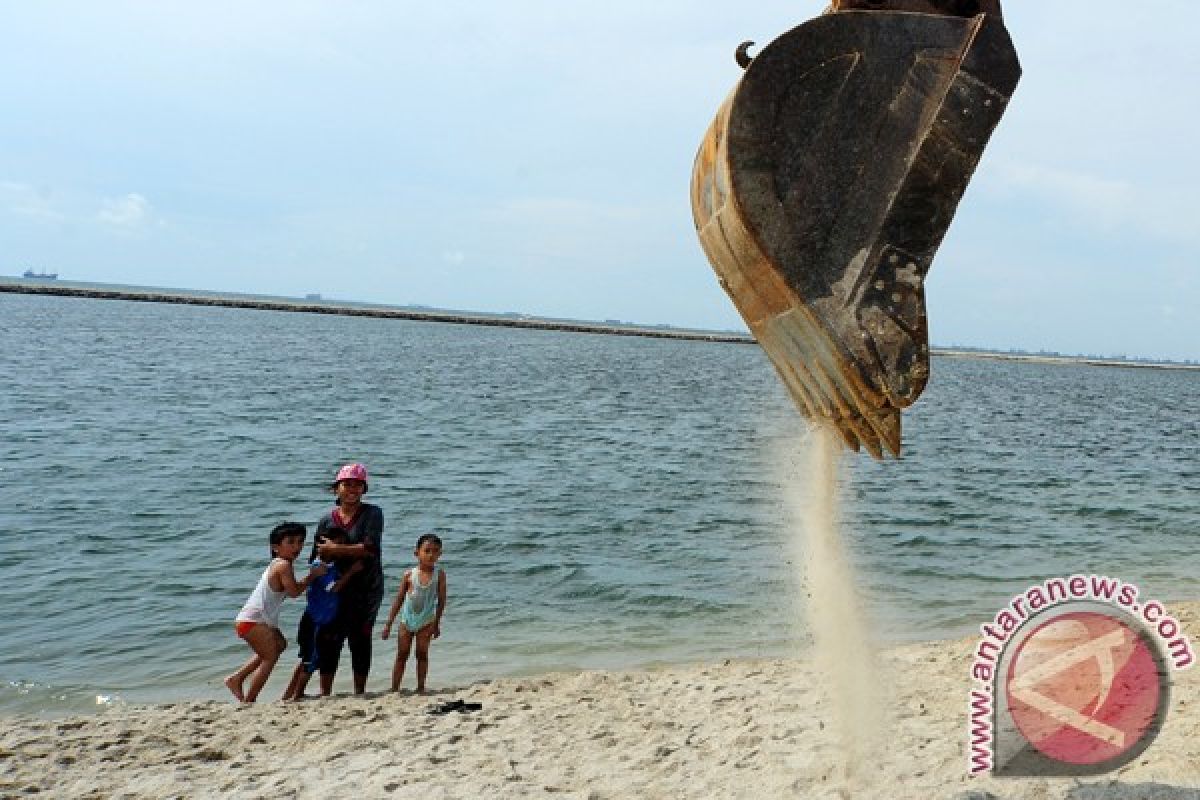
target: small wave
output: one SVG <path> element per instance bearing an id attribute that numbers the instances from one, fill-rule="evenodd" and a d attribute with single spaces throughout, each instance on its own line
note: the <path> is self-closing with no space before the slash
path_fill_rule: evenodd
<path id="1" fill-rule="evenodd" d="M 565 580 L 557 590 L 552 592 L 553 596 L 561 600 L 574 601 L 593 601 L 617 604 L 621 603 L 630 597 L 630 592 L 626 587 L 613 584 L 605 584 L 594 582 L 587 582 L 576 585 L 572 582 Z"/>
<path id="2" fill-rule="evenodd" d="M 731 610 L 732 605 L 703 599 L 675 594 L 641 594 L 631 598 L 631 604 L 641 608 L 652 609 L 656 617 L 672 619 L 720 615 Z"/>
<path id="3" fill-rule="evenodd" d="M 539 552 L 546 549 L 546 544 L 538 541 L 517 541 L 504 546 L 513 552 L 524 554 Z"/>
<path id="4" fill-rule="evenodd" d="M 536 564 L 523 567 L 517 570 L 517 574 L 523 577 L 532 577 L 541 575 L 557 573 L 565 569 L 570 569 L 563 565 L 551 564 Z"/>
<path id="5" fill-rule="evenodd" d="M 937 545 L 941 543 L 930 537 L 923 535 L 917 535 L 895 543 L 900 547 L 911 547 Z"/>
<path id="6" fill-rule="evenodd" d="M 93 688 L 74 685 L 60 686 L 31 681 L 17 680 L 0 684 L 0 711 L 6 714 L 31 714 L 44 717 L 54 717 L 80 713 L 93 713 L 104 710 L 122 701 L 120 695 L 109 692 L 98 692 Z"/>

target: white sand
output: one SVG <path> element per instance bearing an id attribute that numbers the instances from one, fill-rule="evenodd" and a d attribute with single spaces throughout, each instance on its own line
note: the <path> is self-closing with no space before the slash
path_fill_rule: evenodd
<path id="1" fill-rule="evenodd" d="M 1200 668 L 1175 673 L 1171 708 L 1162 734 L 1141 757 L 1115 774 L 1081 779 L 969 779 L 965 771 L 965 719 L 970 658 L 976 639 L 903 646 L 881 652 L 879 676 L 891 684 L 881 716 L 886 745 L 854 786 L 841 784 L 842 746 L 830 723 L 833 705 L 809 663 L 802 661 L 741 661 L 649 671 L 565 673 L 479 684 L 424 697 L 388 695 L 344 696 L 289 705 L 273 702 L 250 706 L 211 702 L 113 709 L 97 715 L 62 719 L 6 718 L 0 731 L 0 798 L 44 793 L 47 797 L 333 797 L 459 798 L 532 797 L 613 798 L 1027 798 L 1200 800 Z M 431 716 L 426 709 L 454 697 L 483 703 L 482 711 Z M 1200 604 L 1173 604 L 1171 609 L 1194 634 Z"/>

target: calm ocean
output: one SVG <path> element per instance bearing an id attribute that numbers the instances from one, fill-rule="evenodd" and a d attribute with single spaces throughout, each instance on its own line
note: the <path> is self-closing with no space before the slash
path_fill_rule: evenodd
<path id="1" fill-rule="evenodd" d="M 386 511 L 385 562 L 391 592 L 421 531 L 442 534 L 451 596 L 442 636 L 432 652 L 431 684 L 443 686 L 514 673 L 793 653 L 805 643 L 785 493 L 795 489 L 806 431 L 762 353 L 754 346 L 0 293 L 0 712 L 60 713 L 111 703 L 222 697 L 220 679 L 248 653 L 232 631 L 232 619 L 268 560 L 267 531 L 284 518 L 313 523 L 332 501 L 324 488 L 339 463 L 361 459 L 372 471 L 368 498 Z M 1093 570 L 1137 583 L 1145 595 L 1167 600 L 1200 597 L 1200 372 L 1030 364 L 938 357 L 927 392 L 905 419 L 905 457 L 886 464 L 851 455 L 842 462 L 843 521 L 875 630 L 885 640 L 967 634 L 1023 588 L 1046 577 Z M 394 647 L 378 645 L 370 689 L 384 688 Z M 277 697 L 294 661 L 289 649 L 263 697 Z M 303 602 L 289 601 L 283 614 L 290 640 Z"/>

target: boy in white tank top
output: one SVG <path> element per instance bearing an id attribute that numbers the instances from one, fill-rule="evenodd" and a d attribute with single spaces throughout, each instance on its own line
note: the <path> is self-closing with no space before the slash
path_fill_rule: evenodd
<path id="1" fill-rule="evenodd" d="M 271 532 L 269 538 L 272 560 L 262 574 L 258 583 L 236 618 L 235 627 L 238 636 L 247 642 L 254 654 L 241 668 L 225 678 L 224 683 L 239 702 L 254 702 L 265 684 L 279 657 L 286 647 L 286 641 L 279 629 L 279 615 L 284 597 L 296 597 L 302 594 L 311 581 L 325 573 L 326 566 L 313 567 L 305 578 L 297 582 L 292 564 L 303 548 L 307 530 L 302 524 L 290 522 L 276 526 Z M 249 690 L 243 691 L 244 681 L 252 675 Z"/>

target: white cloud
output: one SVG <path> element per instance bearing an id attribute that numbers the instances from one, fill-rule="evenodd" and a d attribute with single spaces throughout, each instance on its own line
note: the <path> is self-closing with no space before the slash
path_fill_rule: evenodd
<path id="1" fill-rule="evenodd" d="M 1194 204 L 1173 186 L 1156 183 L 1137 184 L 1120 178 L 1035 164 L 1010 161 L 997 166 L 995 173 L 999 180 L 1010 187 L 1040 195 L 1051 204 L 1059 207 L 1072 217 L 1101 229 L 1113 231 L 1119 236 L 1132 231 L 1170 242 L 1195 242 L 1200 235 L 1194 223 Z"/>
<path id="2" fill-rule="evenodd" d="M 140 227 L 148 221 L 150 214 L 150 205 L 145 197 L 137 193 L 131 193 L 119 198 L 106 198 L 97 216 L 101 222 L 120 228 L 129 229 Z"/>
<path id="3" fill-rule="evenodd" d="M 1001 179 L 1009 185 L 1029 189 L 1065 204 L 1080 212 L 1115 215 L 1132 202 L 1132 188 L 1122 181 L 1106 177 L 1032 164 L 1010 162 L 1001 166 L 997 171 Z"/>
<path id="4" fill-rule="evenodd" d="M 465 254 L 460 250 L 448 250 L 442 252 L 441 257 L 442 261 L 448 264 L 455 265 L 459 265 L 465 262 Z"/>
<path id="5" fill-rule="evenodd" d="M 63 215 L 55 208 L 48 192 L 39 190 L 26 184 L 10 181 L 0 181 L 0 209 L 9 214 L 35 220 L 51 222 L 63 219 Z"/>

